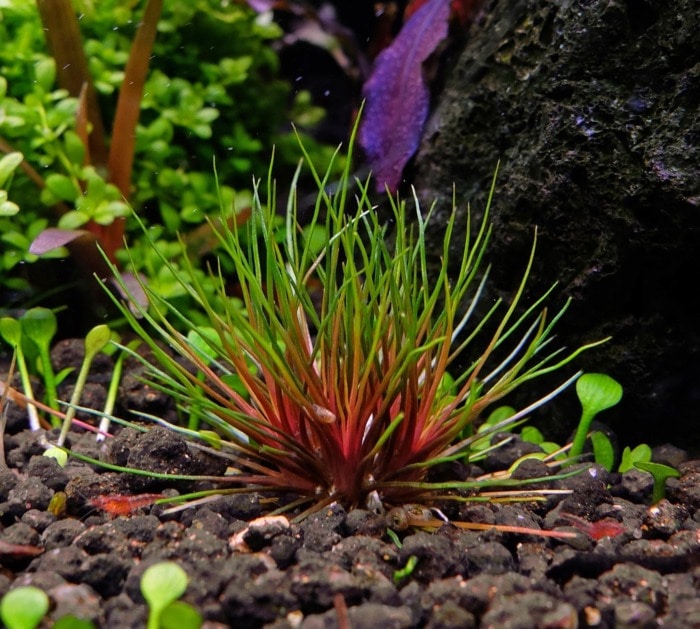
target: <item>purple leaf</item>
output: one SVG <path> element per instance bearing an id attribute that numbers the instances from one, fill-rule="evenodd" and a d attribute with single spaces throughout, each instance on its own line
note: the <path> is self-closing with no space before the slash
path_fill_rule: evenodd
<path id="1" fill-rule="evenodd" d="M 83 236 L 89 236 L 94 239 L 94 235 L 85 230 L 67 230 L 55 228 L 47 228 L 38 234 L 31 244 L 28 252 L 35 255 L 41 255 L 48 252 L 68 244 Z"/>
<path id="2" fill-rule="evenodd" d="M 359 135 L 359 139 L 375 177 L 377 188 L 381 191 L 386 185 L 392 193 L 397 189 L 404 166 L 417 150 L 429 109 L 430 94 L 422 74 L 423 63 L 447 36 L 450 16 L 450 0 L 428 0 L 407 21 L 392 44 L 377 57 L 372 75 L 364 86 L 365 107 Z"/>

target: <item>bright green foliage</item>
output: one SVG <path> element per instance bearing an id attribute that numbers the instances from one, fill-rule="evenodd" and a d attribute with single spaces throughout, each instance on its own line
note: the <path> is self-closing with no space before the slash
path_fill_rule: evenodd
<path id="1" fill-rule="evenodd" d="M 104 349 L 111 339 L 111 330 L 107 325 L 101 324 L 91 329 L 86 336 L 85 341 L 85 353 L 70 402 L 68 409 L 65 414 L 63 421 L 61 431 L 57 443 L 58 446 L 63 446 L 72 422 L 76 412 L 76 405 L 78 405 L 89 374 L 90 367 L 97 354 Z"/>
<path id="2" fill-rule="evenodd" d="M 19 211 L 19 207 L 13 202 L 9 200 L 7 189 L 10 181 L 15 170 L 19 165 L 23 158 L 22 154 L 18 152 L 12 152 L 0 158 L 0 217 L 8 217 L 13 216 Z M 5 81 L 1 76 L 0 81 Z"/>
<path id="3" fill-rule="evenodd" d="M 447 220 L 437 276 L 431 274 L 425 236 L 432 214 L 422 215 L 416 198 L 411 205 L 391 199 L 391 233 L 374 211 L 369 182 L 358 182 L 358 196 L 351 196 L 349 166 L 334 193 L 326 190 L 332 171 L 315 175 L 319 190 L 309 232 L 297 224 L 296 177 L 288 198 L 286 239 L 277 240 L 275 190 L 271 173 L 265 198 L 256 190 L 252 218 L 243 229 L 219 228 L 222 263 L 235 268 L 244 307 L 227 303 L 225 277 L 216 278 L 224 309 L 212 306 L 201 284 L 170 266 L 173 276 L 200 306 L 217 338 L 209 343 L 210 333 L 199 338 L 210 344 L 205 352 L 177 329 L 195 329 L 198 325 L 172 302 L 144 286 L 153 306 L 138 319 L 126 308 L 121 309 L 158 361 L 148 365 L 152 384 L 173 395 L 182 409 L 195 412 L 222 434 L 221 451 L 245 454 L 247 472 L 235 477 L 239 483 L 294 492 L 313 509 L 335 501 L 351 506 L 365 503 L 372 495 L 392 503 L 426 498 L 447 487 L 423 482 L 428 469 L 441 461 L 465 457 L 472 439 L 459 440 L 467 427 L 493 403 L 530 380 L 568 364 L 584 347 L 567 354 L 544 348 L 563 309 L 550 320 L 541 308 L 546 295 L 518 311 L 531 261 L 525 261 L 523 277 L 511 304 L 494 303 L 482 319 L 475 314 L 485 278 L 480 267 L 490 235 L 487 223 L 468 228 L 465 242 L 453 243 L 456 211 Z M 469 367 L 448 383 L 446 373 L 455 357 L 478 343 L 483 350 Z M 515 421 L 550 398 L 546 395 L 504 422 Z M 187 361 L 174 360 L 155 339 L 159 337 Z M 243 396 L 229 381 L 235 374 L 248 393 Z M 308 236 L 320 230 L 328 235 L 319 253 L 318 238 Z M 448 488 L 465 486 L 455 481 Z"/>
<path id="4" fill-rule="evenodd" d="M 623 451 L 620 464 L 617 470 L 621 473 L 628 471 L 634 467 L 639 463 L 651 462 L 652 453 L 651 448 L 646 444 L 638 444 L 635 448 L 625 447 Z"/>
<path id="5" fill-rule="evenodd" d="M 33 629 L 39 625 L 49 609 L 49 596 L 42 590 L 33 586 L 22 586 L 14 589 L 5 594 L 0 602 L 0 617 L 7 629 Z"/>
<path id="6" fill-rule="evenodd" d="M 185 592 L 189 580 L 187 574 L 177 563 L 165 561 L 153 565 L 146 569 L 140 583 L 142 593 L 149 607 L 148 629 L 168 628 L 195 629 L 201 626 L 202 620 L 198 613 L 188 605 L 177 601 Z"/>
<path id="7" fill-rule="evenodd" d="M 50 348 L 57 329 L 56 317 L 52 311 L 42 307 L 28 309 L 18 320 L 8 316 L 0 318 L 0 337 L 12 348 L 16 351 L 18 368 L 22 380 L 24 393 L 30 399 L 34 399 L 29 376 L 35 376 L 43 382 L 45 390 L 44 402 L 54 410 L 58 410 L 57 395 L 57 386 L 72 371 L 69 367 L 55 375 L 50 358 Z M 39 427 L 35 408 L 29 405 L 30 425 L 34 428 Z"/>
<path id="8" fill-rule="evenodd" d="M 639 461 L 634 464 L 636 468 L 651 474 L 653 478 L 653 484 L 652 503 L 656 504 L 665 497 L 665 483 L 667 478 L 680 478 L 680 473 L 675 468 L 659 463 Z"/>
<path id="9" fill-rule="evenodd" d="M 302 94 L 290 115 L 291 87 L 279 78 L 278 58 L 270 43 L 283 34 L 268 14 L 257 14 L 244 3 L 222 3 L 218 0 L 168 0 L 164 4 L 141 105 L 129 202 L 147 225 L 162 224 L 160 237 L 166 244 L 177 246 L 176 232 L 187 232 L 203 225 L 207 217 L 219 214 L 222 199 L 227 207 L 234 199 L 241 209 L 249 195 L 251 173 L 266 167 L 272 145 L 289 145 L 291 114 L 303 123 L 315 109 Z M 123 196 L 101 168 L 85 164 L 86 153 L 76 123 L 78 101 L 56 85 L 56 64 L 48 52 L 37 7 L 27 0 L 4 0 L 0 22 L 0 153 L 14 147 L 34 170 L 33 181 L 26 173 L 15 172 L 11 202 L 0 193 L 0 235 L 3 245 L 0 260 L 0 285 L 20 291 L 31 288 L 17 272 L 17 264 L 36 260 L 29 247 L 36 236 L 51 225 L 70 230 L 92 225 L 108 227 L 129 213 Z M 84 48 L 106 126 L 110 127 L 130 50 L 146 2 L 75 0 Z M 147 273 L 146 248 L 134 221 L 127 222 L 127 233 L 133 245 L 130 268 Z M 329 160 L 332 152 L 321 146 L 313 147 L 317 158 Z M 62 247 L 41 256 L 66 256 L 66 249 Z M 218 186 L 211 167 L 214 159 L 222 186 Z M 42 178 L 46 185 L 39 196 L 37 185 Z M 161 266 L 151 275 L 160 283 Z M 286 168 L 293 170 L 291 156 Z"/>

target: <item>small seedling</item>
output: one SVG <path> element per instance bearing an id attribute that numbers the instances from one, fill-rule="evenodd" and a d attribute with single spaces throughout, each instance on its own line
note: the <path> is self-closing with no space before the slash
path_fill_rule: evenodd
<path id="1" fill-rule="evenodd" d="M 591 443 L 593 448 L 594 460 L 598 464 L 603 466 L 607 471 L 611 472 L 613 469 L 615 461 L 615 450 L 609 437 L 604 433 L 600 431 L 595 431 L 590 435 Z"/>
<path id="2" fill-rule="evenodd" d="M 47 308 L 37 307 L 27 311 L 21 321 L 23 333 L 36 345 L 38 353 L 38 360 L 46 389 L 46 400 L 51 409 L 58 410 L 57 397 L 57 385 L 51 362 L 50 353 L 51 342 L 57 330 L 57 320 L 53 312 Z"/>
<path id="3" fill-rule="evenodd" d="M 141 580 L 141 592 L 149 606 L 149 613 L 147 629 L 157 629 L 164 627 L 176 626 L 182 629 L 194 629 L 200 627 L 202 620 L 198 613 L 185 603 L 177 601 L 185 592 L 188 584 L 188 575 L 177 563 L 165 561 L 153 565 L 146 569 Z M 176 612 L 169 612 L 166 610 L 177 602 Z M 175 620 L 174 615 L 177 619 L 177 624 L 171 625 L 168 619 Z M 189 608 L 186 613 L 182 613 L 184 608 Z"/>
<path id="4" fill-rule="evenodd" d="M 109 431 L 110 425 L 110 416 L 114 410 L 121 380 L 123 369 L 124 361 L 128 354 L 128 351 L 121 351 L 115 361 L 113 370 L 103 412 L 103 416 L 100 422 L 96 439 L 97 442 L 103 441 Z M 139 339 L 129 343 L 126 348 L 129 352 L 134 351 L 140 343 Z"/>
<path id="5" fill-rule="evenodd" d="M 582 413 L 569 454 L 573 458 L 580 456 L 583 451 L 584 445 L 592 422 L 597 414 L 617 404 L 622 397 L 623 391 L 621 385 L 611 377 L 604 374 L 586 373 L 579 377 L 576 383 L 576 391 L 582 406 Z"/>
<path id="6" fill-rule="evenodd" d="M 22 345 L 22 327 L 19 321 L 10 317 L 5 317 L 0 319 L 0 334 L 13 349 L 16 356 L 17 366 L 20 376 L 24 393 L 28 401 L 27 406 L 27 411 L 31 430 L 37 430 L 41 427 L 36 406 L 30 403 L 35 400 L 31 385 L 30 376 L 25 357 L 24 351 Z"/>
<path id="7" fill-rule="evenodd" d="M 418 563 L 418 557 L 414 555 L 410 555 L 408 558 L 404 567 L 400 569 L 395 570 L 393 574 L 393 580 L 395 584 L 399 584 L 404 579 L 412 574 Z M 387 536 L 391 539 L 398 549 L 402 549 L 402 543 L 396 532 L 389 527 L 387 530 Z"/>
<path id="8" fill-rule="evenodd" d="M 102 324 L 95 327 L 88 332 L 85 339 L 85 355 L 79 373 L 71 399 L 69 407 L 65 415 L 62 428 L 57 442 L 57 446 L 62 447 L 64 444 L 78 405 L 88 377 L 90 367 L 95 357 L 107 344 L 110 340 L 111 336 L 110 328 L 106 325 Z"/>
<path id="9" fill-rule="evenodd" d="M 652 503 L 655 504 L 662 500 L 665 496 L 665 485 L 666 479 L 670 477 L 679 478 L 680 474 L 676 469 L 666 465 L 658 463 L 641 461 L 634 464 L 636 468 L 651 474 L 653 479 Z"/>
<path id="10" fill-rule="evenodd" d="M 33 629 L 38 626 L 48 611 L 50 603 L 48 595 L 39 588 L 32 586 L 23 586 L 9 591 L 0 602 L 0 617 L 7 629 Z"/>
<path id="11" fill-rule="evenodd" d="M 404 579 L 412 574 L 416 567 L 418 563 L 418 557 L 414 555 L 410 555 L 408 558 L 404 567 L 400 569 L 394 571 L 393 576 L 393 580 L 395 584 L 399 583 Z"/>
<path id="12" fill-rule="evenodd" d="M 641 444 L 632 449 L 625 447 L 623 451 L 620 464 L 617 470 L 621 473 L 628 471 L 641 462 L 645 463 L 651 461 L 652 453 L 651 448 L 646 444 Z"/>

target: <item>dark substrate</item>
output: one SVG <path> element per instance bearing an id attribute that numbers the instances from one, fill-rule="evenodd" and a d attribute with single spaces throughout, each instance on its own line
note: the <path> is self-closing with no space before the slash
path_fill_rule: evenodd
<path id="1" fill-rule="evenodd" d="M 446 523 L 438 531 L 400 530 L 401 549 L 387 535 L 387 518 L 360 509 L 348 512 L 334 505 L 299 523 L 265 516 L 287 498 L 244 494 L 224 496 L 212 502 L 166 515 L 163 505 L 142 507 L 117 518 L 95 508 L 95 497 L 161 492 L 181 492 L 208 487 L 204 484 L 167 483 L 106 471 L 71 459 L 65 468 L 45 457 L 40 434 L 27 431 L 22 411 L 11 405 L 4 442 L 7 468 L 0 470 L 0 596 L 15 586 L 33 584 L 50 594 L 52 621 L 71 613 L 103 627 L 144 627 L 148 613 L 138 585 L 146 567 L 162 560 L 177 561 L 191 578 L 184 599 L 203 615 L 206 627 L 315 627 L 545 628 L 592 627 L 607 628 L 700 627 L 700 461 L 687 461 L 684 452 L 670 446 L 655 449 L 655 459 L 679 467 L 681 478 L 667 480 L 667 498 L 651 506 L 652 478 L 639 471 L 611 475 L 597 466 L 550 486 L 574 491 L 538 504 L 505 505 L 478 503 L 440 505 L 451 520 L 577 531 L 576 538 L 564 541 L 492 531 L 474 533 Z M 125 429 L 99 447 L 93 435 L 72 433 L 72 449 L 121 464 L 174 473 L 221 474 L 221 463 L 193 450 L 173 434 L 158 427 L 145 434 Z M 123 381 L 122 404 L 156 408 L 159 395 L 127 377 Z M 507 467 L 532 445 L 514 443 L 483 464 L 486 470 Z M 520 465 L 515 476 L 532 477 L 548 473 L 547 467 L 531 459 Z M 65 511 L 58 510 L 50 502 L 57 491 L 66 494 Z M 418 560 L 409 576 L 397 577 L 412 556 Z M 578 516 L 582 532 L 563 513 Z"/>

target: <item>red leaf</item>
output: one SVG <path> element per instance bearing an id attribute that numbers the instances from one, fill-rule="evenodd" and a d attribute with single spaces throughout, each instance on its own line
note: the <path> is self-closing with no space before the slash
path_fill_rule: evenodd
<path id="1" fill-rule="evenodd" d="M 385 185 L 393 192 L 398 186 L 403 169 L 418 147 L 429 108 L 430 93 L 422 75 L 423 64 L 447 36 L 450 16 L 450 0 L 428 0 L 407 21 L 392 44 L 377 57 L 374 70 L 363 91 L 366 102 L 359 138 L 375 177 L 378 189 L 383 189 Z"/>

